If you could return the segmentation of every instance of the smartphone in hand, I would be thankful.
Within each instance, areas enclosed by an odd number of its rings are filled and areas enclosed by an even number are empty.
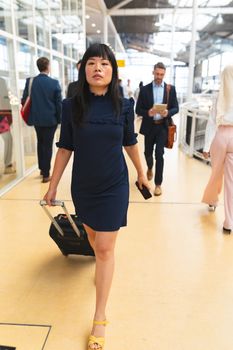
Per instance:
[[[141,193],[144,198],[144,199],[148,199],[152,197],[152,195],[149,190],[146,186],[142,185],[142,190],[139,186],[139,184],[137,180],[135,183],[137,187]]]

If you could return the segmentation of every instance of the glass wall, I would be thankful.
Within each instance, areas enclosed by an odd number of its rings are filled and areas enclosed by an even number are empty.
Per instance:
[[[219,88],[220,78],[220,74],[224,67],[229,64],[232,64],[232,60],[233,54],[232,52],[223,52],[223,53],[216,55],[213,56],[208,58],[202,62],[202,73],[201,71],[202,77],[202,90],[208,92],[217,91]]]
[[[26,125],[20,115],[20,103],[27,78],[35,76],[39,73],[36,64],[37,58],[43,56],[49,58],[51,63],[51,76],[60,82],[64,98],[68,83],[77,79],[76,63],[82,56],[85,50],[85,36],[83,32],[83,12],[84,0],[0,0],[0,28],[1,32],[0,39],[0,194],[33,170],[37,168],[36,140],[34,128]]]
[[[17,51],[16,55],[18,74],[18,84],[20,93],[20,97],[22,96],[23,92],[25,86],[26,78],[36,75],[36,71],[35,64],[36,60],[35,47],[19,42],[17,45]],[[35,164],[37,160],[36,156],[35,141],[35,135],[33,127],[29,127],[24,123],[22,123],[22,131],[24,154],[24,166],[26,170]]]
[[[13,40],[9,38],[5,38],[2,36],[0,36],[0,190],[4,186],[10,181],[14,180],[17,176],[15,168],[13,167],[14,151],[15,145],[13,141],[13,137],[14,121],[11,108],[9,97],[9,91],[16,92],[16,84],[14,71],[13,54]]]
[[[9,33],[12,33],[12,29],[11,12],[11,5],[9,1],[5,0],[0,0],[0,10],[1,8],[0,15],[0,30],[1,30],[5,31]]]
[[[18,37],[34,42],[34,36],[33,9],[32,2],[28,0],[16,0],[13,2],[14,6],[15,27],[16,33],[15,33]]]
[[[35,0],[35,17],[36,33],[36,37],[37,45],[44,46],[42,47],[50,48],[50,22],[48,14],[48,1],[46,0]]]

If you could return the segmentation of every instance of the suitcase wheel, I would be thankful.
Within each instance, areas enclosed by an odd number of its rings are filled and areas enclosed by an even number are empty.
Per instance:
[[[68,255],[69,254],[61,250],[62,254],[67,257]]]

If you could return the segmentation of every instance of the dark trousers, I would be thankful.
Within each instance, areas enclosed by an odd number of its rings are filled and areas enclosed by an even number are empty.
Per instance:
[[[163,156],[164,154],[164,148],[167,141],[167,128],[163,125],[158,125],[154,124],[149,134],[145,135],[144,142],[144,153],[148,169],[152,169],[153,167],[153,157],[154,145],[155,147],[155,158],[156,162],[155,173],[155,177],[154,179],[155,185],[161,185],[163,180],[163,176],[164,160]]]
[[[51,164],[52,152],[54,135],[57,127],[57,125],[55,126],[49,127],[35,126],[35,129],[37,137],[37,147],[38,163],[39,169],[40,169],[43,176],[44,177],[48,177],[49,175]]]

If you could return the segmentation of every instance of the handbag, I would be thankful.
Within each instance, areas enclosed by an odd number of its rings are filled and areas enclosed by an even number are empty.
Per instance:
[[[177,138],[177,131],[176,133],[177,128],[172,119],[171,117],[170,123],[167,128],[168,132],[167,138],[167,142],[165,146],[166,148],[171,149],[173,148],[173,145]],[[170,89],[171,89],[171,85],[169,84],[167,84],[167,104],[168,104]]]
[[[177,135],[176,130],[176,126],[173,121],[174,120],[170,120],[173,122],[169,125],[168,126],[168,133],[167,142],[165,146],[165,147],[169,149],[173,148],[173,145],[176,140]]]
[[[21,109],[21,115],[25,123],[28,125],[28,121],[30,113],[31,103],[31,95],[30,97],[31,93],[32,83],[34,78],[30,78],[29,81],[29,86],[28,95],[24,104]]]

